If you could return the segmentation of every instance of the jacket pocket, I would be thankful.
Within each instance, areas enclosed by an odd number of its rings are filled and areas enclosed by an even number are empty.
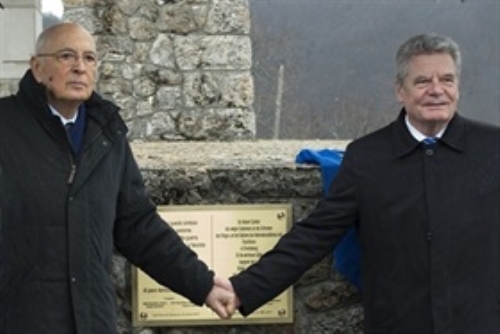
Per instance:
[[[30,283],[36,275],[38,268],[33,266],[27,273],[21,276],[21,279],[15,280],[10,280],[6,285],[0,292],[0,300],[2,301],[1,312],[3,318],[0,318],[0,324],[3,324],[8,329],[9,319],[12,319],[12,313],[16,303],[20,303],[20,299],[23,299],[23,291]]]

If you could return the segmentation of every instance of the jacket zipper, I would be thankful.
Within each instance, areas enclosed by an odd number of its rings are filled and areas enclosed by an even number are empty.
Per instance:
[[[70,140],[71,140],[67,134],[70,153],[69,158],[70,156],[71,169],[70,174],[67,181],[70,186],[73,183],[74,179],[77,169],[72,153],[72,149]],[[90,145],[100,137],[102,133],[102,129],[96,133],[96,134],[89,142],[87,145]],[[82,148],[83,152],[84,148]]]
[[[73,183],[76,172],[77,167],[76,166],[74,162],[72,156],[71,159],[71,170],[68,179],[68,184],[71,185]]]
[[[71,185],[73,183],[75,176],[77,168],[73,156],[73,150],[72,146],[71,139],[65,128],[64,130],[66,134],[66,135],[69,151],[69,157],[71,168],[69,176],[67,181],[68,185]]]

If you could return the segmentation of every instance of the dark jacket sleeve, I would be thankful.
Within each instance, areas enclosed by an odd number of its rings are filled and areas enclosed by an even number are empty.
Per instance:
[[[184,296],[197,305],[203,304],[213,285],[213,274],[207,267],[205,263],[198,259],[197,254],[187,246],[173,228],[162,219],[157,212],[156,207],[152,202],[147,194],[138,168],[130,148],[127,142],[126,147],[125,167],[117,207],[117,216],[114,230],[115,246],[131,263],[140,268],[159,283]]]
[[[262,256],[259,261],[230,279],[241,302],[240,312],[246,316],[282,292],[297,281],[306,270],[329,254],[346,231],[355,224],[357,217],[357,196],[354,182],[351,159],[347,152],[343,162],[327,196],[319,202],[317,206],[307,218],[294,224],[293,228],[282,237],[274,248]]]

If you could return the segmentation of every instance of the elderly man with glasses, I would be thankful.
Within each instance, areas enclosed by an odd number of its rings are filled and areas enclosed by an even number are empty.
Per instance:
[[[77,24],[63,23],[45,30],[39,37],[30,68],[21,80],[18,93],[0,100],[0,333],[16,334],[35,333],[116,333],[116,313],[115,297],[110,275],[112,252],[114,248],[160,283],[183,295],[198,305],[207,304],[221,317],[228,317],[233,311],[234,295],[214,285],[214,275],[192,250],[187,247],[173,229],[161,219],[146,192],[137,166],[126,138],[127,129],[118,112],[119,108],[94,92],[98,60],[95,42],[90,33]],[[70,130],[65,129],[67,124],[73,124]]]

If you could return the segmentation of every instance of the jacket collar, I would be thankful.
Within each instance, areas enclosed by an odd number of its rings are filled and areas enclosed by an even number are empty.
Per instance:
[[[28,104],[30,110],[32,110],[37,118],[46,120],[50,114],[47,109],[48,105],[45,86],[37,82],[34,77],[31,70],[27,70],[27,71],[21,80],[19,86],[19,94],[22,100]],[[89,99],[84,102],[87,111],[87,115],[103,126],[114,118],[119,109],[116,105],[109,101],[104,99],[99,94],[93,92]]]
[[[118,113],[119,108],[113,103],[104,99],[94,91],[89,99],[84,102],[84,106],[86,111],[86,126],[84,134],[83,145],[83,149],[102,133],[113,141],[119,140],[127,134],[128,130],[125,124]],[[21,80],[19,87],[18,97],[22,103],[26,104],[29,111],[49,134],[60,143],[65,133],[61,129],[60,121],[52,116],[49,110],[45,86],[37,82],[29,69]],[[97,126],[92,125],[97,124]]]
[[[394,151],[396,156],[401,157],[408,154],[420,146],[410,133],[405,123],[406,110],[403,108],[400,112],[398,118],[391,124],[392,136],[392,141],[394,144]],[[465,150],[466,130],[466,119],[462,117],[457,113],[456,113],[448,125],[446,130],[440,140],[445,145],[459,152],[463,152]]]

